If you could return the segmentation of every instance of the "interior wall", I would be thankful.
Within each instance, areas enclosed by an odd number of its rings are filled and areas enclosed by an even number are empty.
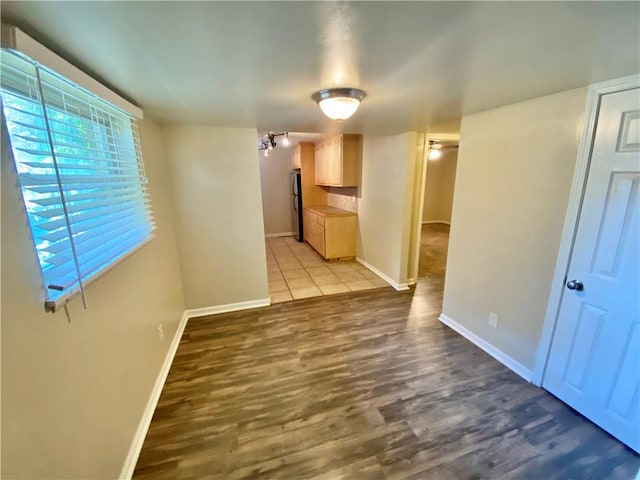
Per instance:
[[[407,278],[413,192],[413,181],[415,174],[416,148],[418,135],[415,131],[392,136],[378,136],[364,135],[363,142],[362,178],[358,206],[358,216],[359,228],[357,246],[357,255],[398,284],[407,284]]]
[[[587,89],[581,88],[464,117],[462,121],[444,296],[443,313],[529,369],[533,369],[559,246],[583,124]],[[487,325],[489,312],[495,312],[499,317],[497,330]]]
[[[39,270],[3,125],[1,166],[2,190],[1,310],[2,426],[2,478],[78,478],[117,478],[184,309],[181,278],[173,226],[173,214],[159,126],[146,119],[138,125],[157,229],[153,240],[86,288],[89,309],[83,310],[80,298],[69,302],[69,321],[63,310],[53,314],[44,312],[44,297]]]
[[[256,129],[222,128],[199,126],[165,125],[162,129],[165,148],[171,175],[180,262],[184,284],[185,303],[188,309],[201,308],[268,299],[268,290],[259,161],[256,152]]]
[[[265,234],[288,233],[293,232],[292,223],[292,210],[291,181],[290,174],[292,170],[291,159],[294,147],[286,148],[279,145],[270,153],[269,157],[265,157],[262,152],[258,152],[262,198],[263,218]]]
[[[423,215],[422,222],[439,222],[450,223],[453,202],[453,198],[458,151],[457,149],[446,149],[440,158],[428,161],[424,200]]]

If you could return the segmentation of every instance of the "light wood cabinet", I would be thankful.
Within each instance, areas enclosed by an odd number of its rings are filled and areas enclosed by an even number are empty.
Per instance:
[[[300,144],[296,144],[292,154],[292,169],[298,169],[302,167],[301,152],[302,148]]]
[[[353,258],[356,254],[356,241],[357,217],[355,213],[328,206],[317,206],[313,207],[304,207],[303,212],[304,239],[311,246],[325,259]]]
[[[300,142],[296,147],[299,163],[300,161],[300,169],[302,180],[302,197],[303,207],[317,205],[327,205],[327,191],[322,187],[315,184],[315,147],[313,143],[307,142]]]
[[[339,136],[333,137],[321,143],[316,145],[316,184],[326,186],[349,187],[358,186],[358,181],[362,152],[362,135],[345,134]]]

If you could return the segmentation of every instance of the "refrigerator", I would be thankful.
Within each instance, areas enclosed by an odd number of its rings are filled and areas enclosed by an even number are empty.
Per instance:
[[[291,194],[292,204],[292,227],[297,241],[302,242],[304,241],[303,225],[302,200],[301,179],[301,174],[299,169],[292,171],[290,175]]]

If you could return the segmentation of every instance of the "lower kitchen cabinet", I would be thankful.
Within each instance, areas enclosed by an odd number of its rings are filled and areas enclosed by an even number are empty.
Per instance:
[[[329,206],[312,206],[303,208],[304,239],[311,246],[325,259],[353,258],[356,254],[357,215],[355,213]]]

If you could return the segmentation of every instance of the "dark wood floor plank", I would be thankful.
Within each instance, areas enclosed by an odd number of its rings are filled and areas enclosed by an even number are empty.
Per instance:
[[[640,467],[638,456],[545,391],[532,386],[436,320],[441,310],[443,278],[422,281],[415,290],[400,293],[389,288],[301,300],[258,309],[193,319],[188,324],[166,382],[135,471],[136,479],[381,479],[478,479],[482,478],[583,479],[632,479]]]

